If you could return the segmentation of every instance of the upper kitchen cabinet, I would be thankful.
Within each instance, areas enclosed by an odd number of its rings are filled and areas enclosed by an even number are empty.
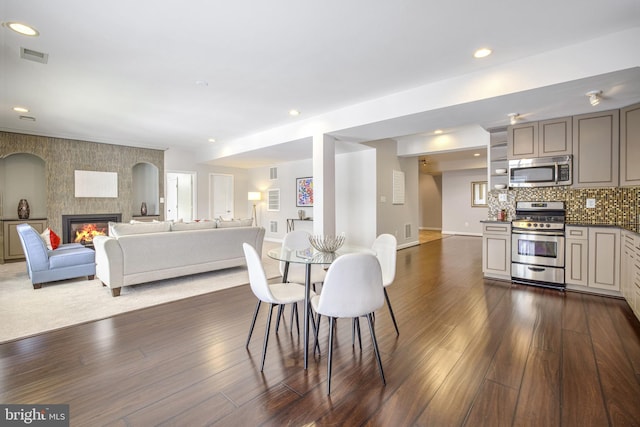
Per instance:
[[[508,129],[508,155],[509,159],[515,159],[559,156],[572,154],[572,122],[571,117],[553,119],[510,126]]]
[[[619,182],[618,168],[619,162],[619,110],[615,110],[573,116],[573,186],[582,188],[587,187],[617,187]]]
[[[538,156],[538,122],[532,122],[509,126],[507,130],[508,159],[534,158]]]
[[[573,130],[571,116],[562,118],[547,120],[539,122],[539,157],[548,157],[567,155],[572,154],[572,138]]]
[[[620,186],[635,186],[640,185],[640,169],[638,166],[640,163],[640,104],[636,104],[620,110]]]

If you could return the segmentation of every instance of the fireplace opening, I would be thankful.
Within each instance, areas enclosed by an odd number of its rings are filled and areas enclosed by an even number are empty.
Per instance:
[[[108,235],[108,222],[121,222],[121,214],[96,214],[62,215],[63,237],[63,243],[80,243],[85,246],[89,247],[93,247],[93,238],[98,235]]]

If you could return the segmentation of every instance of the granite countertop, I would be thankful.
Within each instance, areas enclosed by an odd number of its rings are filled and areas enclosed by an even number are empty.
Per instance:
[[[615,224],[607,223],[593,223],[575,222],[569,221],[564,224],[568,226],[579,227],[618,227],[618,228],[636,233],[640,233],[640,223],[613,223]],[[497,223],[501,224],[506,223],[511,223],[511,221],[501,221],[494,219],[489,219],[485,220],[481,220],[480,223]]]
[[[640,224],[636,223],[616,223],[612,224],[608,223],[581,223],[568,221],[566,224],[567,226],[582,227],[617,227],[629,231],[636,233],[640,233]]]

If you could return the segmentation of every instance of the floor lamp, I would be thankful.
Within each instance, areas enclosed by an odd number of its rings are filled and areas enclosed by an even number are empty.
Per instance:
[[[261,200],[261,193],[259,192],[248,192],[248,199],[249,201],[253,201],[253,223],[256,227],[258,224],[257,220],[256,207],[256,202]]]

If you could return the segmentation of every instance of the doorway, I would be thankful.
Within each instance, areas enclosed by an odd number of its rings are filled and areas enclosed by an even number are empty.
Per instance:
[[[209,196],[210,204],[209,209],[210,217],[214,219],[220,218],[225,219],[232,219],[234,216],[234,176],[229,174],[209,174]]]
[[[165,219],[176,221],[180,219],[191,222],[194,218],[194,212],[196,212],[195,200],[196,182],[196,172],[167,172],[166,197],[166,210]]]

